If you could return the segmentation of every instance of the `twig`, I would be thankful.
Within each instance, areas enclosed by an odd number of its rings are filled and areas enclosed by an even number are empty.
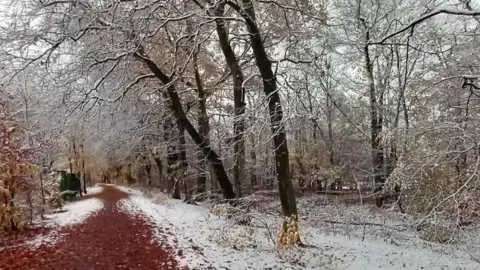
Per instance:
[[[271,241],[272,241],[273,245],[276,245],[275,240],[269,226],[268,226],[267,222],[258,217],[252,215],[251,217],[255,219],[258,219],[256,220],[263,224],[263,226],[267,229],[268,233],[269,236]]]
[[[462,247],[462,251],[463,249],[471,258],[473,260],[478,263],[480,263],[480,259],[476,257],[472,254],[465,248]]]
[[[362,241],[362,243],[365,239],[366,224],[364,222],[363,226]]]
[[[368,45],[380,45],[382,44],[389,39],[412,28],[426,20],[430,18],[443,13],[444,14],[454,15],[467,16],[476,16],[480,15],[480,11],[466,11],[451,9],[438,9],[440,10],[433,11],[424,15],[413,21],[409,24],[399,30],[394,32],[394,33],[389,34],[377,41],[369,41]]]
[[[396,228],[399,227],[406,227],[409,225],[395,225],[391,226],[383,224],[378,223],[366,222],[360,222],[362,223],[356,222],[346,222],[330,220],[324,220],[325,223],[338,224],[351,225],[364,226],[368,225],[373,226],[377,226],[384,227],[392,229],[399,231],[404,231],[407,229],[403,228]]]

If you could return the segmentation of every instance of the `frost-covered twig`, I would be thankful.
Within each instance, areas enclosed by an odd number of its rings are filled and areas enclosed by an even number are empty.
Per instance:
[[[431,209],[428,214],[423,217],[419,222],[417,222],[416,226],[419,226],[425,222],[428,218],[432,216],[439,207],[449,200],[456,197],[462,190],[464,190],[477,175],[478,167],[480,164],[480,156],[478,156],[475,165],[475,169],[472,173],[470,177],[454,192],[445,198]]]
[[[270,228],[267,222],[259,217],[253,215],[252,218],[253,218],[260,222],[267,230],[269,237],[273,244],[274,246],[275,244],[275,238],[274,238]]]
[[[402,225],[402,224],[390,226],[385,224],[376,223],[368,222],[348,222],[329,220],[324,220],[325,223],[338,224],[350,225],[365,226],[365,225],[376,226],[384,227],[399,231],[405,231],[407,226],[409,225]]]
[[[428,13],[413,21],[409,24],[404,27],[393,33],[389,34],[377,41],[370,41],[368,45],[375,45],[382,44],[387,40],[397,35],[406,31],[411,28],[412,28],[426,20],[440,14],[444,14],[466,16],[476,16],[480,15],[480,11],[466,11],[451,9],[439,9]]]

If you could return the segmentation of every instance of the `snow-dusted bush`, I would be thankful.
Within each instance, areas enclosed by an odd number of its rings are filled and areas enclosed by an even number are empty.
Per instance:
[[[22,131],[20,126],[14,121],[8,118],[7,109],[5,101],[0,100],[0,230],[8,230],[17,229],[24,226],[27,222],[27,213],[26,209],[21,203],[20,198],[26,197],[28,202],[32,205],[31,196],[31,184],[32,176],[36,174],[37,168],[31,162],[31,157],[32,151],[24,146],[22,142]]]
[[[462,227],[473,223],[479,220],[479,203],[480,194],[476,188],[480,182],[478,173],[479,157],[476,148],[471,148],[465,143],[463,152],[458,149],[462,148],[455,143],[455,138],[443,137],[445,133],[437,134],[432,131],[427,141],[423,135],[418,139],[407,141],[409,152],[401,154],[395,168],[387,180],[386,187],[387,191],[400,187],[399,199],[405,211],[416,216],[418,220],[417,228],[422,239],[434,242],[449,243],[455,239],[455,234]],[[445,127],[443,131],[453,129],[450,127]]]

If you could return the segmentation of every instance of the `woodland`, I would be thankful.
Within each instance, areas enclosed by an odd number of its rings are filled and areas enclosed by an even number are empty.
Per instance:
[[[69,171],[77,174],[82,186],[80,194],[98,182],[156,189],[188,205],[214,201],[248,212],[251,206],[247,200],[256,194],[269,194],[281,207],[284,234],[294,233],[294,244],[303,245],[296,223],[303,212],[297,200],[306,196],[324,197],[341,204],[371,205],[379,210],[415,216],[418,231],[426,226],[443,226],[430,240],[443,243],[449,241],[453,231],[480,225],[480,51],[480,2],[471,0],[99,0],[0,0],[0,230],[7,233],[27,226],[59,202],[58,171]],[[310,207],[323,208],[314,202]]]

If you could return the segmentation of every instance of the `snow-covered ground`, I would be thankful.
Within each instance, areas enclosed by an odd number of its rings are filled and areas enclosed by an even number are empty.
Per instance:
[[[102,192],[104,188],[100,185],[97,185],[93,187],[88,187],[87,190],[87,195],[92,195],[97,194]]]
[[[60,229],[65,227],[72,226],[83,223],[87,218],[103,208],[103,201],[96,198],[90,198],[65,204],[60,211],[45,215],[45,219],[39,221],[38,226],[44,227],[53,229],[48,232],[49,233],[39,235],[32,239],[26,241],[19,245],[23,247],[36,248],[42,245],[53,245],[63,237],[59,232]],[[93,194],[100,193],[104,188],[97,186],[87,189],[88,194]]]
[[[62,207],[62,211],[47,215],[45,215],[45,220],[41,223],[45,226],[55,228],[75,225],[83,222],[87,218],[94,213],[102,209],[103,208],[103,204],[102,200],[95,198],[90,198],[83,200],[77,201],[67,204]]]
[[[299,200],[299,208],[302,214],[301,232],[303,239],[310,247],[278,250],[273,243],[282,220],[278,214],[278,204],[275,199],[263,206],[261,210],[253,213],[253,226],[241,226],[224,217],[211,214],[209,205],[189,205],[177,200],[172,200],[159,193],[153,195],[152,199],[142,194],[139,190],[119,187],[130,194],[129,199],[122,200],[121,207],[129,213],[146,215],[158,229],[157,233],[159,242],[166,243],[178,249],[184,263],[188,264],[193,269],[361,269],[480,269],[480,264],[476,258],[480,248],[476,246],[479,237],[478,230],[468,235],[473,239],[471,246],[457,245],[441,245],[421,240],[415,231],[406,225],[411,223],[412,217],[381,211],[373,207],[354,205],[321,205],[318,201],[312,202],[315,198],[303,198]],[[359,225],[368,222],[372,224]]]

